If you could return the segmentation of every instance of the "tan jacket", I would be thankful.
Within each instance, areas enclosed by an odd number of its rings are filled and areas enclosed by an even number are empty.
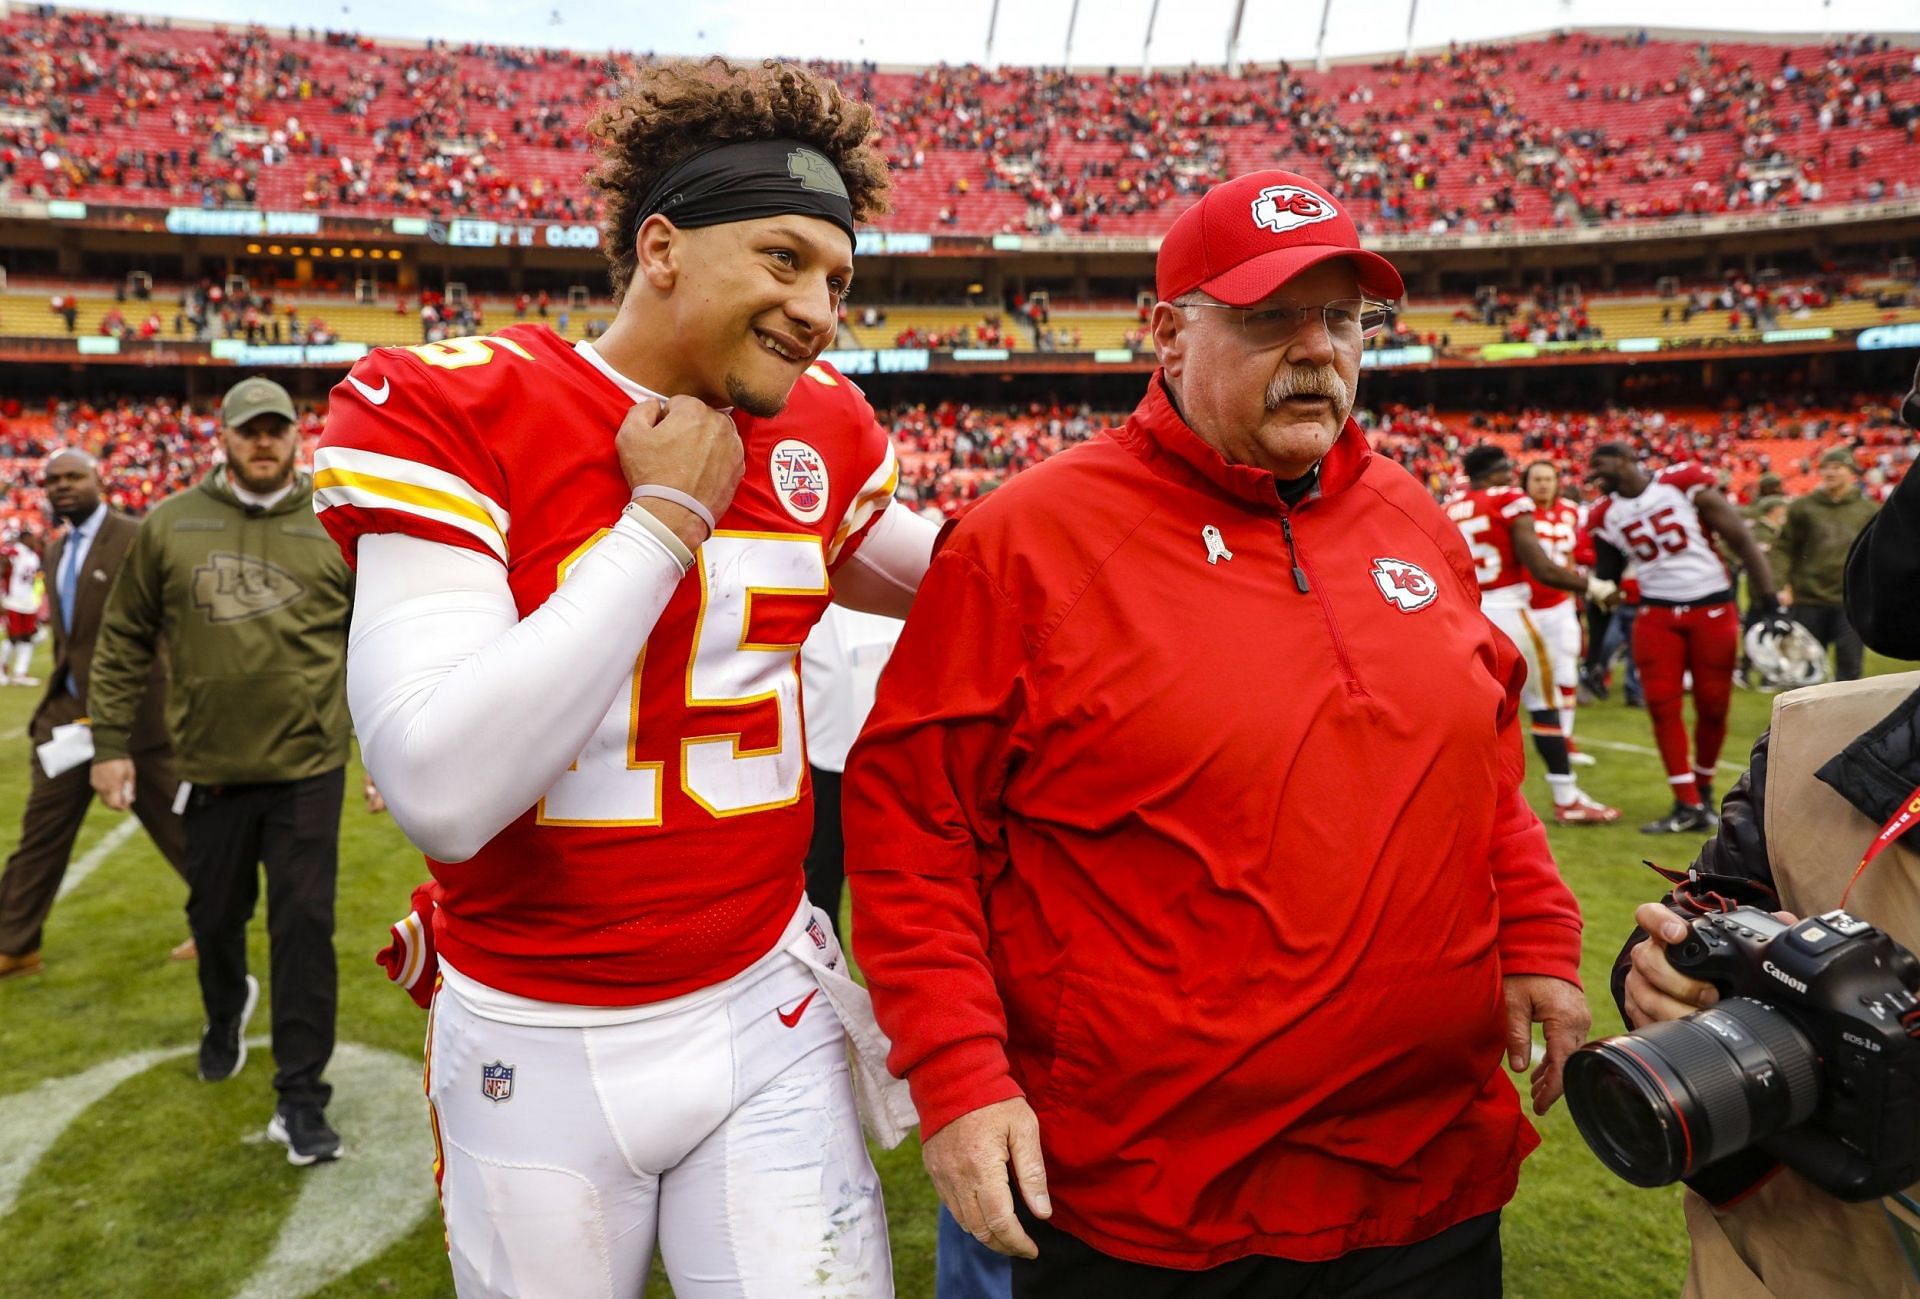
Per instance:
[[[1684,1197],[1692,1254],[1683,1299],[1920,1299],[1920,1283],[1901,1253],[1881,1202],[1847,1203],[1833,1199],[1784,1168],[1752,1192],[1719,1211],[1691,1190]],[[1780,695],[1774,704],[1769,745],[1764,829],[1781,907],[1803,917],[1836,908],[1858,861],[1880,829],[1814,774],[1818,769],[1920,687],[1920,671],[1809,688]],[[1912,833],[1880,854],[1852,891],[1847,910],[1881,928],[1908,948],[1920,950],[1920,844]]]

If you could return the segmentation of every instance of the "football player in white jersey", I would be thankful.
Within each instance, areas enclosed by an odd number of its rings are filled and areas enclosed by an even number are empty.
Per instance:
[[[1756,612],[1763,615],[1777,608],[1770,567],[1737,511],[1718,490],[1711,472],[1696,463],[1673,464],[1650,475],[1641,468],[1632,446],[1612,441],[1595,447],[1590,458],[1590,479],[1606,494],[1591,510],[1588,521],[1596,546],[1596,574],[1615,580],[1624,573],[1629,555],[1636,565],[1642,596],[1631,645],[1673,800],[1670,813],[1641,827],[1645,833],[1700,833],[1714,828],[1711,782],[1724,741],[1742,627],[1730,576],[1707,535],[1721,536],[1748,569]],[[1681,705],[1691,676],[1695,721],[1691,762]]]
[[[39,614],[42,598],[37,582],[41,569],[40,554],[25,537],[9,540],[0,550],[0,564],[5,570],[0,576],[5,588],[0,593],[0,609],[4,610],[8,645],[6,662],[0,667],[0,680],[12,685],[37,686],[39,680],[29,675],[34,639],[39,627]]]

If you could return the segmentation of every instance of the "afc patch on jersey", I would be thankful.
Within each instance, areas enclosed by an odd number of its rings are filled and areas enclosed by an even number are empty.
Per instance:
[[[497,1104],[510,1100],[513,1093],[514,1066],[497,1061],[482,1065],[481,1092],[486,1099]]]
[[[1425,570],[1409,562],[1392,558],[1381,557],[1375,559],[1371,574],[1386,600],[1404,613],[1415,611],[1433,602],[1438,593],[1438,586]]]
[[[814,448],[801,440],[788,438],[778,442],[771,451],[770,466],[774,492],[788,513],[799,522],[809,524],[818,522],[823,516],[828,503],[829,483],[825,458]]]

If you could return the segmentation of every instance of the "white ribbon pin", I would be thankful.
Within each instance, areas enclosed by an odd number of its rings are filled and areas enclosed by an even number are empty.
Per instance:
[[[1234,555],[1226,546],[1220,530],[1212,525],[1206,525],[1202,531],[1202,537],[1207,549],[1207,563],[1216,564],[1222,559],[1231,561]]]

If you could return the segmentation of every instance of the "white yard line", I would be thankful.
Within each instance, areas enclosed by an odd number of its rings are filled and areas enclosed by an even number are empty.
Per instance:
[[[22,726],[13,728],[0,733],[0,742],[6,742],[21,738],[26,735],[26,728]]]
[[[1575,748],[1601,748],[1655,757],[1659,756],[1658,750],[1652,747],[1633,743],[1607,740],[1576,734],[1574,738]],[[1717,764],[1717,770],[1735,774],[1743,772],[1745,767],[1722,761]]]
[[[120,824],[116,825],[96,844],[77,861],[71,864],[59,887],[56,898],[63,898],[82,883],[110,856],[130,839],[142,827],[134,816],[127,814]]]

